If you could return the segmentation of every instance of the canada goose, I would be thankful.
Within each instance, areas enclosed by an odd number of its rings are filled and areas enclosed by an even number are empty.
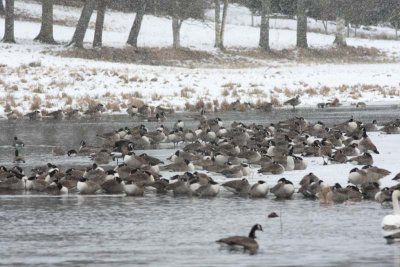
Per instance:
[[[19,119],[21,115],[20,115],[16,112],[14,111],[10,111],[12,112],[7,113],[7,115],[6,115],[8,120],[11,121],[13,121]]]
[[[360,153],[360,151],[358,147],[358,144],[354,143],[351,144],[345,147],[340,149],[341,150],[343,155],[348,156],[358,156]]]
[[[219,184],[216,182],[211,178],[209,180],[208,178],[207,184],[201,186],[197,189],[196,189],[194,193],[198,196],[201,197],[214,197],[219,193],[220,189]]]
[[[179,177],[177,181],[173,183],[169,183],[166,187],[166,190],[172,190],[175,197],[176,196],[183,195],[190,196],[192,195],[192,191],[190,189],[187,177]]]
[[[40,120],[42,119],[42,115],[40,111],[39,110],[35,110],[35,111],[25,114],[24,117],[26,117],[30,120]]]
[[[335,151],[332,157],[328,157],[328,161],[335,164],[342,164],[347,162],[347,156],[345,155],[344,154],[342,150],[339,150]],[[327,162],[324,161],[324,164],[327,165]]]
[[[300,97],[298,94],[297,96],[284,102],[283,104],[286,105],[290,105],[294,108],[292,109],[295,110],[295,107],[299,105],[300,103],[301,105]]]
[[[371,154],[367,152],[365,152],[365,153],[359,156],[356,156],[348,159],[347,162],[349,162],[356,165],[373,165],[373,159]]]
[[[232,166],[228,168],[224,169],[220,172],[221,174],[228,178],[240,178],[244,175],[242,170],[242,166],[238,165],[239,166]]]
[[[362,166],[362,170],[366,171],[368,182],[379,182],[379,180],[385,177],[391,173],[391,172],[385,169],[376,167],[374,166],[367,165],[363,167]]]
[[[285,168],[280,164],[276,162],[272,162],[270,163],[264,164],[261,169],[258,170],[258,173],[265,174],[275,174],[273,175],[282,174],[285,170]]]
[[[376,193],[374,198],[375,200],[376,201],[382,204],[385,202],[390,201],[391,201],[391,196],[392,190],[390,188],[386,187]]]
[[[377,120],[374,119],[372,122],[373,123],[367,123],[363,124],[364,129],[368,132],[375,132],[379,130]]]
[[[126,112],[127,112],[129,116],[133,117],[139,115],[139,110],[137,106],[133,105],[132,105],[128,108],[127,108]]]
[[[68,188],[62,185],[59,181],[55,181],[46,187],[46,192],[50,194],[56,195],[61,194],[68,194]]]
[[[30,191],[34,191],[43,192],[48,187],[50,183],[46,182],[46,181],[41,179],[37,179],[37,176],[30,176],[25,182],[25,190]]]
[[[105,108],[103,104],[100,103],[93,107],[89,107],[84,113],[84,115],[89,116],[91,118],[98,118],[102,115],[100,114],[105,111]]]
[[[244,251],[248,251],[253,254],[257,251],[259,247],[257,242],[255,240],[256,236],[255,234],[256,230],[263,231],[261,224],[257,224],[252,227],[248,236],[233,236],[225,238],[220,239],[215,242],[219,243],[223,243],[233,247],[236,246],[242,247]]]
[[[83,140],[80,142],[80,146],[78,150],[78,151],[80,154],[89,155],[92,153],[96,153],[99,149],[101,149],[100,147],[92,146],[87,144],[85,140]]]
[[[268,193],[269,189],[269,188],[266,182],[261,180],[258,181],[258,182],[251,186],[249,193],[250,197],[257,198],[259,198],[266,197]]]
[[[297,156],[293,156],[294,166],[294,170],[303,170],[307,169],[307,162],[302,158]]]
[[[64,111],[61,109],[54,111],[47,114],[47,117],[50,117],[55,120],[60,120],[64,119],[65,115],[64,116]]]
[[[156,189],[156,193],[158,193],[162,194],[167,192],[167,187],[169,183],[169,180],[165,179],[166,178],[161,178],[161,179],[149,184],[148,185],[148,186]]]
[[[25,145],[23,141],[17,138],[19,137],[15,136],[13,142],[13,147],[20,148],[20,147],[24,147]]]
[[[310,173],[306,175],[301,179],[300,183],[300,187],[298,191],[298,193],[302,193],[305,197],[315,197],[315,195],[311,194],[310,193],[310,188],[311,184],[316,183],[318,183],[320,179],[313,173],[311,171]]]
[[[92,181],[89,181],[87,178],[81,177],[77,183],[77,189],[80,194],[93,194],[100,190],[101,188],[99,184]]]
[[[111,179],[107,180],[101,184],[101,188],[103,189],[105,193],[110,194],[119,194],[123,192],[124,192],[124,183],[120,177],[119,178],[118,175],[113,178],[115,179]]]
[[[364,184],[368,182],[367,172],[365,170],[361,170],[357,168],[352,168],[354,169],[350,170],[348,178],[349,183],[351,183],[354,185],[360,185]]]
[[[162,167],[163,170],[168,170],[176,172],[190,172],[195,170],[193,163],[186,159],[184,159],[183,162],[178,162],[163,166]]]
[[[137,156],[136,155],[133,151],[129,151],[124,157],[123,160],[126,165],[132,168],[139,168],[145,164],[145,162],[141,157]]]
[[[8,177],[7,175],[6,179],[0,182],[0,191],[6,190],[15,191],[20,191],[25,189],[25,181],[26,177],[23,175],[18,174],[18,173],[12,172]]]
[[[21,163],[25,163],[25,159],[21,156],[20,157],[18,149],[15,149],[15,154],[14,158],[13,163],[17,163],[17,164]]]
[[[241,196],[247,196],[249,192],[250,188],[250,185],[247,179],[244,178],[239,180],[234,180],[223,183],[222,186],[229,191],[230,191]]]
[[[392,194],[393,212],[393,214],[387,215],[383,218],[381,225],[383,231],[383,235],[385,239],[391,239],[389,240],[399,239],[400,237],[400,211],[399,202],[398,198],[400,197],[400,191],[398,190],[394,190]]]
[[[280,178],[282,179],[279,179],[276,185],[270,189],[270,192],[272,193],[277,197],[275,198],[283,199],[287,199],[291,198],[295,190],[292,182],[284,178]]]
[[[125,179],[125,181],[130,181],[136,183],[142,183],[143,185],[147,185],[154,182],[155,181],[154,177],[150,172],[144,171],[140,169],[132,169],[129,175]]]
[[[81,116],[80,111],[77,109],[71,109],[64,112],[64,114],[66,119],[74,119],[76,120],[80,118]]]
[[[366,132],[365,128],[363,128],[363,133],[362,138],[359,143],[358,146],[360,150],[360,152],[371,152],[369,151],[376,153],[374,154],[379,154],[379,152],[376,147],[368,136]]]
[[[123,183],[124,190],[127,196],[143,196],[144,194],[144,189],[143,184],[139,183],[136,183],[132,181],[128,181],[130,182]]]
[[[373,200],[378,192],[380,192],[379,184],[375,182],[368,182],[370,183],[363,184],[361,187],[361,189],[365,200],[366,199]]]
[[[381,127],[381,131],[386,133],[387,134],[400,134],[400,128],[398,123],[393,123],[386,125],[382,128]]]
[[[77,151],[73,149],[71,151],[70,149],[67,153],[67,154],[69,157],[73,157],[77,155]]]

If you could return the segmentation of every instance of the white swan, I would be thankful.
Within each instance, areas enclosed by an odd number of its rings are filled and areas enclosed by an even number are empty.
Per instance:
[[[399,202],[398,198],[400,197],[400,192],[399,190],[395,190],[392,194],[393,210],[393,214],[388,215],[383,218],[382,222],[382,226],[383,234],[384,238],[391,240],[398,239],[400,240],[400,209]]]

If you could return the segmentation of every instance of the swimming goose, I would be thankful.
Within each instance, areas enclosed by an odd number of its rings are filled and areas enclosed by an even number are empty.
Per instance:
[[[400,209],[399,202],[398,198],[400,197],[400,192],[399,190],[395,190],[392,194],[393,212],[393,214],[387,215],[383,218],[381,225],[383,231],[383,235],[385,239],[394,240],[398,240],[400,237]]]
[[[0,182],[0,191],[7,190],[13,191],[17,191],[24,190],[25,188],[25,184],[26,176],[19,174],[15,172],[11,172],[6,178],[5,180],[1,181]]]
[[[87,178],[81,177],[79,181],[77,183],[77,189],[80,194],[93,194],[100,190],[101,188],[99,184],[92,181],[89,181]]]
[[[64,111],[61,109],[54,111],[47,114],[47,117],[50,117],[55,120],[60,120],[64,119],[65,115],[64,116]]]
[[[178,196],[183,195],[190,196],[192,195],[192,191],[190,189],[187,177],[179,177],[177,181],[173,183],[169,183],[166,187],[166,190],[172,190],[174,195],[174,196]]]
[[[391,196],[392,190],[390,188],[386,187],[377,192],[374,198],[375,200],[376,201],[382,204],[385,202],[391,201]]]
[[[253,254],[257,251],[259,247],[257,242],[255,240],[256,236],[255,234],[256,230],[263,231],[261,224],[257,224],[252,227],[248,236],[233,236],[225,238],[220,239],[215,242],[219,243],[223,243],[233,247],[236,246],[242,247],[244,251],[248,251]]]
[[[43,192],[49,185],[49,183],[42,179],[38,179],[38,177],[36,176],[30,176],[25,182],[25,190],[30,191],[34,191]]]
[[[24,147],[25,145],[23,141],[17,138],[19,137],[15,136],[13,142],[13,147],[19,148],[20,147]]]
[[[21,156],[20,157],[18,149],[15,149],[15,154],[14,158],[13,163],[17,163],[17,164],[21,163],[25,163],[25,159]]]
[[[66,119],[76,119],[76,120],[80,118],[81,116],[80,111],[77,109],[69,109],[71,110],[66,110],[64,113]]]
[[[251,187],[247,179],[244,178],[239,180],[234,180],[223,183],[222,186],[229,191],[230,191],[241,196],[247,196]]]
[[[262,198],[267,196],[269,189],[269,187],[265,181],[259,180],[259,181],[251,186],[249,193],[250,197],[255,198]]]
[[[276,185],[270,189],[270,192],[273,193],[276,197],[277,198],[283,199],[287,199],[291,198],[294,193],[294,187],[292,182],[284,178],[280,178],[282,179],[279,179]]]

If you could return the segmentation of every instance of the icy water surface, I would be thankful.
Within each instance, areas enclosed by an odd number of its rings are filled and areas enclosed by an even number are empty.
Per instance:
[[[305,200],[298,196],[291,200],[277,201],[272,198],[256,200],[234,197],[225,191],[215,199],[181,198],[146,193],[145,197],[137,198],[105,195],[83,196],[72,194],[63,197],[24,193],[13,195],[0,195],[0,266],[127,266],[143,265],[160,266],[400,266],[400,244],[388,245],[382,237],[380,227],[381,219],[392,211],[374,202],[364,201],[359,203],[336,205],[320,205],[318,201]],[[61,146],[65,149],[77,148],[81,140],[85,139],[91,144],[99,141],[94,135],[121,127],[138,125],[125,117],[109,117],[100,121],[60,122],[23,122],[11,123],[0,120],[0,164],[11,165],[13,149],[10,145],[15,134],[28,144],[24,151],[27,161],[23,166],[26,170],[50,161],[62,166],[91,164],[86,157],[71,158],[61,157],[53,158],[50,153],[53,146]],[[298,115],[304,116],[311,121],[323,120],[332,123],[346,120],[353,114],[356,119],[371,120],[375,118],[381,121],[399,117],[399,110],[393,107],[370,110],[365,112],[342,109],[327,111],[300,110],[296,114],[286,111],[271,114],[253,113],[240,113],[220,114],[224,121],[241,120],[247,122],[268,123]],[[256,232],[260,250],[256,255],[222,249],[214,240],[231,235],[247,235],[254,223],[261,223],[265,232]],[[161,158],[171,155],[173,150],[171,148],[148,152]],[[177,118],[185,118],[185,114],[177,114],[165,124],[170,127]],[[267,215],[274,210],[281,218],[268,219]],[[157,125],[146,123],[151,130]]]

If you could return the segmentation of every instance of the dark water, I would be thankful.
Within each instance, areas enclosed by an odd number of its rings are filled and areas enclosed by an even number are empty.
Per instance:
[[[0,195],[0,266],[133,266],[140,265],[165,266],[400,266],[400,248],[399,244],[387,245],[382,236],[379,228],[382,217],[392,211],[372,202],[365,201],[353,204],[331,205],[321,205],[316,201],[304,200],[298,196],[293,200],[277,201],[272,198],[257,200],[232,197],[226,193],[216,199],[177,198],[146,193],[143,198],[98,195],[94,196],[82,196],[73,194],[61,197],[24,193],[15,195]],[[100,121],[60,122],[0,122],[0,164],[10,165],[13,149],[9,146],[14,135],[25,141],[27,145],[24,152],[28,162],[23,167],[28,168],[51,161],[61,165],[90,164],[89,160],[83,157],[71,159],[64,157],[53,158],[50,153],[53,145],[58,145],[66,149],[77,148],[82,138],[91,143],[97,142],[95,134],[126,126],[133,126],[139,124],[124,117],[109,117]],[[323,120],[331,123],[347,120],[352,114],[356,119],[385,121],[399,117],[399,109],[392,107],[379,107],[366,111],[339,109],[328,111],[299,110],[296,115],[305,117],[311,121]],[[260,249],[257,255],[249,255],[239,251],[232,252],[221,248],[214,240],[231,235],[247,235],[251,226],[260,222],[265,232],[257,232]],[[221,114],[221,118],[228,123],[234,119],[250,122],[267,123],[291,117],[294,113],[285,110],[273,113],[239,113]],[[172,150],[150,151],[164,159]],[[176,114],[165,125],[171,126],[177,118],[185,118],[185,114]],[[282,216],[276,219],[267,219],[267,215],[273,210]],[[147,124],[153,130],[157,124]]]

